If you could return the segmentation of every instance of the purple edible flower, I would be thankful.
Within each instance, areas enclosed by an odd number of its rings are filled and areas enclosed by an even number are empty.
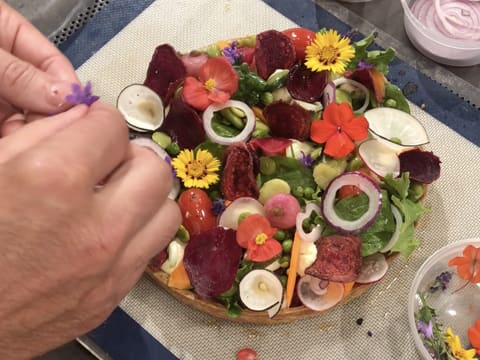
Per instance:
[[[452,273],[448,271],[445,271],[440,274],[436,276],[434,283],[430,286],[429,290],[432,294],[433,293],[440,289],[443,291],[446,290],[447,286],[450,281],[452,277]]]
[[[300,162],[306,167],[311,167],[313,163],[313,160],[310,154],[305,154],[304,151],[301,151],[302,156],[301,154]]]
[[[71,85],[72,93],[66,96],[65,99],[68,103],[76,105],[80,104],[84,104],[88,106],[92,105],[96,101],[100,98],[98,96],[92,95],[91,90],[92,86],[90,81],[88,81],[83,89],[80,84],[74,83]]]
[[[212,213],[216,216],[220,215],[225,209],[226,208],[225,203],[223,199],[215,199],[217,200],[213,200],[212,203],[211,209]]]
[[[172,162],[171,157],[167,155],[168,156],[165,156],[164,160],[169,166],[171,170],[171,172],[174,178],[177,176],[176,173],[176,172],[173,166],[172,167]]]
[[[238,51],[237,46],[238,42],[236,41],[232,41],[231,45],[226,47],[222,50],[222,54],[228,59],[231,64],[235,64],[241,58],[241,54]]]
[[[422,321],[418,321],[417,324],[417,330],[422,334],[428,339],[431,339],[433,336],[433,324],[431,320],[428,323],[428,324]]]
[[[371,69],[375,67],[374,65],[367,62],[363,60],[360,60],[357,65],[357,68],[360,69]]]

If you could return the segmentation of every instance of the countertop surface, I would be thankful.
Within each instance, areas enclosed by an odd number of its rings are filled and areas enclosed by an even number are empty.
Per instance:
[[[480,106],[480,65],[462,68],[448,67],[433,63],[412,47],[404,30],[402,11],[400,1],[384,0],[375,0],[365,3],[349,3],[320,0],[316,2],[338,17],[343,21],[365,33],[373,28],[379,33],[378,40],[379,45],[385,47],[393,43],[398,54],[404,61],[420,70],[433,79],[438,81],[442,80],[445,86],[478,107]],[[77,341],[73,341],[39,358],[43,360],[57,360],[70,359],[89,360],[97,358],[87,352]],[[22,4],[21,1],[8,0],[14,6]],[[44,23],[44,19],[33,18],[33,22],[38,21]],[[57,26],[52,25],[47,29],[50,31]],[[108,11],[108,1],[106,6],[104,11]],[[95,17],[93,17],[87,21],[95,21]],[[27,11],[32,11],[30,6]],[[81,27],[76,31],[82,31]],[[22,11],[22,7],[18,8]]]

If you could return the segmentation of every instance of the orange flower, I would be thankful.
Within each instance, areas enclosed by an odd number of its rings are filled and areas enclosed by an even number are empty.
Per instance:
[[[253,214],[247,216],[238,226],[236,236],[238,244],[242,247],[247,249],[246,254],[246,258],[251,261],[258,262],[263,262],[271,260],[282,252],[282,245],[276,240],[273,237],[277,229],[272,228],[267,218],[259,214]]]
[[[364,116],[355,116],[350,105],[344,102],[339,104],[335,103],[330,103],[324,110],[322,120],[314,121],[311,126],[311,139],[319,144],[326,143],[324,151],[327,155],[337,158],[345,157],[353,151],[355,147],[354,141],[360,141],[364,139],[368,136],[368,123]]]
[[[478,283],[480,282],[480,247],[476,247],[472,245],[469,245],[464,248],[463,252],[463,256],[459,256],[452,259],[448,262],[448,266],[457,266],[457,272],[460,278],[469,281],[467,282]]]
[[[183,94],[184,101],[196,109],[203,111],[212,103],[224,103],[229,100],[232,95],[237,91],[238,85],[238,75],[228,60],[222,57],[214,57],[207,60],[199,70],[198,79],[191,76],[186,77],[184,81]]]
[[[475,321],[475,327],[469,328],[468,331],[468,338],[470,342],[471,345],[476,349],[477,355],[480,355],[480,320]]]

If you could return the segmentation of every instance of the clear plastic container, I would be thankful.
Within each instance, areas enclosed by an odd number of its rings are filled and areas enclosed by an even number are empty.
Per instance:
[[[480,284],[469,283],[466,287],[456,292],[460,288],[467,282],[459,278],[456,272],[456,267],[448,267],[449,260],[457,256],[461,256],[465,247],[470,244],[476,247],[480,247],[480,238],[464,240],[450,244],[437,251],[426,260],[417,272],[410,289],[408,297],[408,315],[411,332],[418,351],[422,358],[426,360],[431,360],[432,357],[424,345],[421,337],[418,332],[415,317],[415,313],[421,308],[421,302],[419,294],[426,294],[438,275],[445,271],[452,272],[452,277],[445,290],[440,289],[427,295],[426,301],[429,306],[435,309],[437,320],[443,328],[450,327],[454,333],[460,337],[463,347],[467,348],[469,343],[467,335],[467,329],[474,326],[475,320],[480,320]]]
[[[406,32],[410,40],[415,47],[426,56],[439,63],[452,66],[470,66],[480,64],[480,41],[475,40],[455,39],[448,37],[437,31],[428,28],[418,20],[412,12],[411,8],[415,0],[400,0],[404,11],[404,24]]]

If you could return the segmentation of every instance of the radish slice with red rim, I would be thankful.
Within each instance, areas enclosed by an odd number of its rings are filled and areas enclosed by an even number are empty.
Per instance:
[[[391,204],[391,209],[395,222],[395,229],[393,234],[389,241],[380,251],[381,253],[385,253],[391,250],[398,240],[400,233],[400,228],[403,222],[403,218],[401,213],[399,209],[395,206]]]
[[[255,126],[255,115],[249,106],[243,102],[235,100],[230,100],[222,104],[214,103],[207,107],[202,116],[204,129],[209,139],[214,142],[223,145],[228,145],[237,142],[243,142],[248,140]],[[245,115],[245,125],[241,132],[237,135],[232,137],[227,137],[217,134],[212,127],[212,122],[215,112],[219,111],[226,108],[236,108],[241,110]]]
[[[396,152],[391,148],[386,146],[381,142],[380,142],[375,139],[371,139],[361,143],[358,149],[358,154],[370,171],[383,178],[388,174],[391,174],[394,178],[400,176],[400,160]]]
[[[249,197],[241,197],[236,199],[229,205],[226,208],[221,215],[219,221],[219,226],[236,230],[238,226],[238,222],[240,215],[245,214],[259,214],[265,216],[265,211],[263,206],[257,199]]]
[[[162,100],[161,99],[158,94],[145,85],[139,84],[131,84],[121,91],[117,99],[117,107],[120,112],[131,129],[142,132],[153,131],[159,128],[162,124],[166,115]]]
[[[242,303],[249,309],[253,311],[263,311],[273,309],[272,313],[279,310],[274,307],[281,305],[283,298],[284,288],[279,278],[271,271],[263,269],[254,269],[247,273],[242,279],[239,284],[239,293]]]
[[[312,310],[317,311],[324,311],[329,309],[339,303],[343,297],[344,293],[344,286],[342,283],[334,282],[329,282],[325,292],[320,295],[315,293],[312,289],[310,283],[312,277],[306,276],[299,279],[297,286],[297,294],[300,300],[304,306]]]
[[[379,107],[365,112],[364,116],[367,120],[369,124],[369,129],[373,137],[383,142],[397,152],[404,151],[409,148],[424,145],[430,142],[426,131],[422,124],[413,116],[403,111],[397,109],[385,107]]]
[[[380,187],[369,177],[359,172],[347,172],[338,176],[331,181],[325,190],[322,198],[321,207],[323,217],[328,224],[339,231],[345,233],[359,232],[373,224],[380,213],[382,198]],[[357,219],[352,221],[341,218],[335,211],[335,202],[338,189],[346,185],[353,185],[357,187],[366,194],[369,200],[369,205],[367,211]]]
[[[171,161],[170,157],[166,151],[160,146],[152,140],[148,138],[144,137],[138,137],[131,140],[130,139],[130,143],[135,144],[139,146],[145,147],[151,150],[167,163],[171,167],[170,161]],[[173,168],[172,167],[173,184],[172,188],[168,196],[170,199],[175,200],[179,194],[181,186],[179,179],[175,175]]]
[[[387,271],[389,267],[388,263],[384,255],[380,253],[375,253],[375,254],[362,258],[362,264],[359,276],[357,277],[356,282],[360,284],[367,284],[376,282],[383,278]]]

